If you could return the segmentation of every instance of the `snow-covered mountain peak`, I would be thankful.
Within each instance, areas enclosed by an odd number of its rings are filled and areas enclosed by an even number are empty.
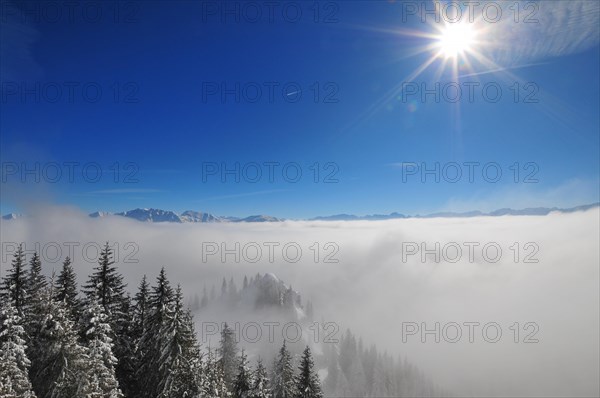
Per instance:
[[[281,219],[276,217],[265,215],[254,215],[239,220],[239,222],[277,222],[284,221]]]
[[[123,216],[135,219],[139,221],[150,222],[176,222],[181,223],[182,221],[179,216],[175,213],[171,211],[167,211],[159,209],[147,208],[138,208],[136,209],[116,214],[122,216]]]
[[[101,218],[106,217],[112,215],[112,213],[108,212],[101,211],[97,211],[92,213],[91,214],[90,212],[89,217],[94,218]]]
[[[7,220],[12,220],[17,219],[23,217],[21,214],[15,213],[10,213],[3,216],[2,215],[2,219]]]
[[[226,221],[222,219],[222,218],[209,213],[200,212],[191,210],[187,210],[182,213],[180,217],[183,222],[203,222],[201,223],[221,222]]]

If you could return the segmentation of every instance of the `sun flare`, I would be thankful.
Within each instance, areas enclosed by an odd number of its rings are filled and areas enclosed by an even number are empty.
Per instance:
[[[475,41],[475,32],[471,24],[463,23],[458,23],[456,24],[448,24],[442,31],[437,40],[437,45],[440,51],[440,55],[449,58],[455,58],[460,55],[462,55],[472,49],[472,47]]]

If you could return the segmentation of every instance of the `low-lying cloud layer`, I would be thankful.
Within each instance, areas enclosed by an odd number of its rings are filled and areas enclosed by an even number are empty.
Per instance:
[[[599,392],[599,266],[600,216],[598,208],[585,212],[544,216],[453,219],[414,219],[373,222],[292,222],[253,224],[193,224],[185,225],[143,223],[119,217],[92,219],[75,210],[54,207],[22,219],[1,222],[2,252],[2,276],[10,262],[12,243],[23,242],[29,251],[39,242],[46,274],[58,269],[70,245],[80,284],[96,265],[84,257],[83,248],[88,242],[109,242],[119,249],[120,269],[133,291],[144,273],[153,281],[163,265],[173,283],[180,283],[188,297],[214,284],[219,289],[221,279],[233,277],[239,283],[244,275],[272,272],[314,303],[315,318],[338,323],[343,328],[350,327],[369,344],[374,343],[391,353],[405,356],[418,365],[439,384],[456,395],[495,396],[597,396]],[[95,245],[87,244],[87,258],[94,260]],[[440,331],[421,335],[423,327],[434,330],[438,321]],[[469,342],[469,324],[473,329],[473,342]],[[461,328],[462,336],[458,339],[456,324]],[[229,250],[223,262],[223,249]],[[262,258],[253,263],[261,251]]]

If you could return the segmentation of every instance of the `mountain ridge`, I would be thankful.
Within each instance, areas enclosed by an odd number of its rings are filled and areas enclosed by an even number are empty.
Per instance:
[[[482,212],[478,210],[463,212],[439,212],[422,215],[407,215],[395,212],[388,214],[377,214],[360,216],[349,214],[340,214],[328,216],[321,216],[308,219],[311,221],[343,221],[366,220],[408,219],[409,218],[458,218],[479,217],[484,216],[491,217],[495,217],[507,215],[546,215],[552,212],[569,213],[579,211],[583,211],[600,206],[600,202],[590,204],[582,205],[569,208],[562,208],[554,207],[550,208],[544,207],[540,207],[520,209],[503,208],[488,212]]]
[[[488,212],[482,212],[477,210],[465,212],[439,212],[422,215],[407,215],[396,212],[385,214],[357,215],[344,213],[326,216],[321,216],[305,219],[298,219],[298,221],[375,221],[397,219],[422,218],[456,218],[512,216],[544,216],[552,212],[569,213],[588,210],[600,206],[600,202],[582,205],[569,208],[547,207],[536,207],[520,209],[503,208]],[[174,211],[150,208],[137,208],[131,210],[115,213],[99,211],[88,214],[90,218],[103,218],[113,216],[127,217],[138,221],[145,222],[202,223],[236,223],[279,222],[286,221],[286,219],[267,215],[253,215],[245,217],[219,216],[210,213],[191,210],[187,210],[179,214]],[[2,216],[2,220],[13,220],[26,217],[22,214],[10,213]]]

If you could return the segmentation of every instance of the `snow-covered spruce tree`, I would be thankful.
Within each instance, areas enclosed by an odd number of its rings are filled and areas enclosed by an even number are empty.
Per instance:
[[[242,348],[242,351],[239,360],[237,375],[234,382],[233,395],[234,398],[247,398],[249,397],[252,384],[252,375],[248,365],[247,357]]]
[[[362,339],[359,339],[359,348],[358,353],[364,370],[365,376],[366,381],[365,390],[367,394],[372,395],[375,388],[375,368],[378,361],[378,354],[376,349],[373,344],[369,349],[363,349],[363,344]]]
[[[126,286],[121,275],[114,264],[111,248],[107,242],[100,254],[98,263],[84,288],[87,303],[95,299],[102,306],[108,318],[108,322],[111,328],[114,347],[114,353],[118,360],[118,364],[116,370],[117,378],[127,392],[130,381],[134,378],[133,370],[134,366],[128,361],[134,357],[133,348],[130,343],[131,321],[130,300],[125,291]]]
[[[78,296],[78,289],[76,279],[76,275],[71,264],[71,259],[67,256],[64,261],[62,268],[56,279],[54,290],[54,299],[57,301],[64,301],[71,312],[73,319],[78,320],[81,314],[82,308],[82,304]]]
[[[137,396],[144,398],[157,398],[160,392],[159,388],[161,381],[161,369],[160,362],[162,355],[162,350],[169,337],[164,335],[167,325],[173,315],[173,291],[167,278],[164,268],[162,268],[158,277],[156,286],[153,287],[149,297],[149,302],[150,312],[148,317],[147,326],[140,341],[138,352],[140,360],[137,374],[139,382]]]
[[[24,396],[22,395],[18,395],[17,391],[13,388],[12,379],[8,379],[4,381],[0,379],[0,397],[3,398],[20,398]],[[25,397],[35,397],[35,395],[28,395]]]
[[[231,395],[226,385],[222,368],[220,362],[216,359],[215,355],[211,349],[209,349],[204,364],[202,374],[202,385],[203,397],[208,398],[226,398]]]
[[[200,308],[200,298],[198,294],[196,293],[195,293],[192,301],[191,299],[188,307],[192,312],[197,312]]]
[[[123,392],[131,395],[132,391],[132,387],[135,382],[136,363],[135,358],[135,348],[132,336],[133,331],[132,319],[133,317],[131,299],[128,293],[122,302],[118,313],[118,317],[113,318],[114,326],[114,353],[118,360],[115,371]]]
[[[263,365],[262,360],[260,357],[257,362],[257,366],[254,372],[252,386],[249,397],[252,398],[271,398],[271,392],[266,368]]]
[[[30,267],[27,274],[26,283],[27,298],[24,307],[24,323],[25,329],[29,342],[35,341],[38,336],[41,324],[46,316],[46,310],[47,306],[46,299],[46,289],[48,285],[45,277],[41,272],[42,264],[38,254],[34,253],[29,263]],[[28,353],[31,360],[35,362],[39,359],[30,349]],[[29,344],[30,348],[33,345]]]
[[[238,294],[237,287],[234,280],[233,281],[233,277],[231,277],[229,281],[227,289],[228,293],[228,299],[231,304],[235,303],[236,302],[238,298]]]
[[[86,342],[88,359],[86,362],[86,372],[88,377],[80,380],[78,384],[78,396],[87,397],[118,398],[123,398],[115,372],[115,367],[117,363],[117,359],[113,353],[112,331],[108,322],[108,317],[104,309],[96,300],[91,300],[86,306],[83,316],[85,328],[84,338]]]
[[[73,320],[71,320],[64,302],[58,302],[52,299],[53,294],[51,286],[45,290],[44,296],[45,308],[45,317],[40,325],[38,337],[31,342],[32,346],[31,351],[35,353],[36,360],[32,362],[30,374],[33,388],[39,398],[79,397],[77,391],[80,381],[90,377],[86,370],[86,366],[88,362],[87,349],[79,343],[77,331]]]
[[[301,358],[299,369],[299,373],[296,379],[296,393],[298,398],[322,398],[323,396],[318,376],[314,370],[314,364],[310,349],[307,345]]]
[[[349,374],[350,376],[349,370],[355,358],[358,354],[356,340],[354,336],[349,329],[341,336],[339,347],[339,355],[338,359],[341,370],[345,374],[348,379]]]
[[[224,373],[224,378],[229,390],[232,391],[234,387],[234,383],[238,368],[237,349],[237,344],[233,330],[225,323],[221,333],[221,338],[219,352],[220,359],[219,360]]]
[[[341,369],[338,360],[337,345],[333,345],[329,346],[327,345],[324,347],[328,350],[327,359],[328,365],[327,369],[328,369],[327,375],[323,383],[323,386],[325,390],[325,396],[341,397],[350,395],[349,385],[344,374]]]
[[[361,362],[357,354],[353,359],[347,372],[347,376],[346,377],[348,381],[350,390],[353,396],[366,396],[368,392],[367,389],[367,382],[363,367]]]
[[[348,387],[352,396],[364,396],[368,394],[367,385],[367,381],[359,353],[359,349],[357,344],[356,337],[352,334],[350,330],[347,330],[340,340],[339,351],[339,357],[338,357],[340,368],[348,383]]]
[[[94,268],[94,272],[90,275],[88,283],[83,287],[88,300],[98,300],[100,305],[102,306],[110,318],[112,313],[117,312],[121,309],[122,302],[125,298],[125,286],[122,275],[118,273],[117,269],[114,265],[115,263],[112,256],[112,252],[107,241],[104,248],[101,252],[98,262],[98,266]]]
[[[29,378],[28,374],[30,366],[30,362],[26,354],[25,335],[25,331],[21,323],[21,317],[19,317],[16,308],[8,301],[3,301],[0,310],[0,397],[5,398],[35,398]]]
[[[40,297],[43,293],[43,291],[47,285],[47,281],[41,272],[42,268],[42,264],[39,256],[36,251],[32,257],[29,264],[30,268],[27,276],[26,289],[29,295],[32,296],[36,295]]]
[[[200,304],[200,309],[201,309],[205,308],[208,304],[208,297],[206,287],[204,285],[202,298]]]
[[[272,379],[272,392],[274,398],[289,398],[296,397],[296,388],[295,379],[291,355],[287,349],[285,340],[275,361]]]
[[[327,361],[327,375],[323,382],[323,386],[325,393],[329,396],[336,396],[336,388],[340,375],[341,371],[339,367],[337,356],[337,346],[328,344],[324,346],[324,350]]]
[[[27,274],[25,268],[25,257],[21,243],[16,250],[11,263],[11,268],[7,271],[0,288],[2,301],[9,301],[15,308],[19,316],[23,316],[25,303],[27,295],[26,289],[27,279]]]
[[[372,390],[371,395],[381,397],[394,396],[395,392],[393,390],[394,386],[391,382],[390,376],[388,373],[388,369],[386,369],[384,364],[382,358],[378,357],[375,364],[373,376]]]
[[[144,334],[147,324],[150,309],[149,306],[149,301],[150,287],[147,281],[146,275],[144,275],[141,281],[137,292],[133,300],[133,318],[132,323],[133,337],[138,340]]]
[[[161,334],[167,338],[162,342],[159,373],[159,398],[175,398],[198,397],[201,393],[201,384],[199,378],[201,373],[199,348],[197,343],[191,313],[183,309],[183,295],[179,285],[175,293],[173,313],[166,323]]]
[[[225,298],[227,294],[227,283],[225,278],[223,278],[221,288],[221,298]]]
[[[127,397],[134,396],[141,387],[140,382],[139,375],[136,375],[136,369],[140,369],[143,363],[143,350],[141,349],[142,339],[146,331],[151,308],[149,303],[150,297],[150,287],[147,281],[146,275],[144,275],[141,281],[137,292],[134,296],[131,313],[131,328],[128,334],[129,340],[129,346],[132,352],[131,356],[126,361],[123,365],[131,369],[130,376],[127,380],[120,381],[121,388]]]

